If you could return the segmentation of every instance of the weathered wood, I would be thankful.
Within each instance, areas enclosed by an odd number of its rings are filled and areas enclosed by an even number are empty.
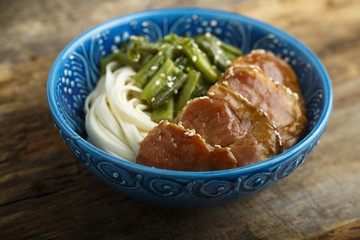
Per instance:
[[[104,1],[69,1],[20,0],[16,1],[0,1],[0,207],[0,239],[309,239],[360,239],[360,233],[360,75],[360,6],[357,0],[299,0],[289,1],[273,0],[241,1],[233,0],[220,2],[216,0],[188,1],[137,0],[127,1],[108,0]],[[171,7],[188,6],[215,8],[238,12],[272,24],[290,33],[310,47],[320,58],[329,72],[334,87],[334,108],[330,123],[318,146],[304,164],[289,177],[268,190],[250,199],[222,206],[205,209],[173,209],[155,206],[132,199],[108,186],[94,176],[73,157],[52,124],[46,97],[46,81],[52,62],[63,47],[79,34],[94,25],[120,15],[151,8]]]
[[[360,239],[360,221],[356,221],[339,227],[335,229],[329,231],[317,237],[318,240],[335,239],[341,240],[348,239]]]

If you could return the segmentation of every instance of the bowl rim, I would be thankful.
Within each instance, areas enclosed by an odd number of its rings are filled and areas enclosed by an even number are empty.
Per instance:
[[[138,172],[145,172],[153,174],[166,175],[176,175],[179,177],[194,177],[221,176],[231,174],[239,175],[245,172],[253,172],[253,171],[271,167],[284,161],[290,156],[294,155],[309,144],[313,143],[319,138],[326,127],[332,111],[333,103],[333,95],[330,77],[319,59],[309,48],[291,35],[269,24],[238,13],[227,11],[203,8],[161,8],[136,12],[124,15],[108,20],[93,27],[82,33],[70,42],[66,46],[59,54],[53,63],[48,76],[47,87],[47,98],[52,116],[58,128],[63,130],[66,134],[71,136],[86,150],[91,153],[95,153],[104,159],[131,169]],[[82,42],[89,37],[108,28],[124,23],[128,22],[139,17],[156,16],[164,16],[164,12],[168,15],[174,13],[179,14],[179,12],[198,14],[212,14],[228,18],[234,18],[267,29],[288,40],[293,42],[297,47],[301,48],[304,54],[314,61],[314,66],[316,66],[322,76],[322,80],[324,87],[323,97],[325,104],[324,110],[313,130],[306,135],[303,139],[290,149],[274,157],[255,164],[243,167],[231,169],[214,171],[181,171],[162,169],[147,166],[124,160],[118,157],[112,155],[96,147],[83,138],[68,125],[62,115],[57,105],[56,88],[57,79],[56,78],[56,73],[60,67],[61,63],[72,49],[76,46],[78,42]]]

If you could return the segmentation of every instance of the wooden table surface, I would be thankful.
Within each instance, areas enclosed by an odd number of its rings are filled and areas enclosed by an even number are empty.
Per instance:
[[[229,0],[174,1],[152,0],[60,1],[32,0],[0,0],[0,239],[360,239],[360,2],[356,0],[297,0],[291,1],[269,0]],[[46,87],[47,77],[52,63],[63,47],[78,35],[90,27],[117,16],[142,10],[177,6],[187,6],[213,8],[237,12],[269,23],[290,33],[311,48],[323,62],[331,78],[334,92],[334,106],[330,123],[319,144],[305,163],[286,179],[255,197],[223,206],[204,209],[175,209],[156,206],[135,200],[111,188],[89,172],[71,153],[52,124],[46,97]]]

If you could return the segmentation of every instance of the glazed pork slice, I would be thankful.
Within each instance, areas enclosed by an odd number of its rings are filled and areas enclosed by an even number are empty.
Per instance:
[[[271,80],[257,67],[253,66],[239,66],[237,67],[229,67],[220,78],[218,84],[228,88],[235,92],[240,94],[256,107],[263,110],[267,114],[269,119],[273,121],[279,132],[282,140],[284,150],[288,149],[297,143],[303,136],[307,128],[307,119],[298,102],[297,95],[292,92],[286,87]]]
[[[193,129],[205,139],[209,143],[216,146],[226,147],[230,149],[237,161],[237,167],[240,167],[260,162],[275,156],[282,151],[279,135],[274,126],[267,118],[263,112],[250,104],[247,100],[227,88],[215,85],[210,88],[208,97],[197,98],[189,102],[179,114],[177,118],[178,123],[189,129]]]
[[[235,67],[238,66],[250,66],[248,65],[258,66],[264,73],[268,77],[276,82],[281,84],[289,88],[290,90],[298,95],[298,100],[301,105],[302,110],[305,111],[305,102],[302,96],[297,77],[295,73],[289,64],[285,61],[271,52],[267,52],[261,49],[256,50],[252,50],[249,54],[241,56],[234,60],[231,65]]]
[[[212,146],[205,141],[202,137],[193,130],[185,129],[183,126],[170,123],[166,121],[162,121],[159,125],[152,129],[140,144],[140,149],[137,157],[136,162],[143,165],[164,169],[184,171],[214,171],[235,168],[237,162],[235,158],[228,148],[224,148],[219,146]]]
[[[199,134],[205,138],[206,142],[212,145],[219,145],[225,147],[233,143],[238,136],[243,134],[243,130],[240,121],[236,116],[227,103],[221,100],[210,98],[207,96],[204,97],[196,98],[188,102],[188,103],[178,115],[175,121],[176,122],[188,129],[194,129]]]

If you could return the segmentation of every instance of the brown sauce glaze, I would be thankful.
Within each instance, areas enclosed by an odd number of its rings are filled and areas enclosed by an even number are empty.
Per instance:
[[[285,86],[276,83],[266,76],[258,67],[252,66],[240,66],[236,67],[229,67],[221,77],[218,83],[219,84],[230,89],[246,98],[251,104],[267,113],[270,120],[274,122],[279,132],[282,139],[284,150],[288,149],[297,143],[303,136],[307,128],[307,119],[298,102],[297,96]]]
[[[185,171],[214,171],[235,168],[237,161],[229,149],[218,146],[212,146],[205,142],[204,138],[192,131],[190,131],[179,125],[173,124],[163,120],[161,123],[150,131],[148,135],[141,143],[139,153],[136,159],[137,163],[152,167],[174,170]]]
[[[240,167],[260,162],[275,156],[282,152],[280,137],[274,125],[271,123],[263,112],[252,105],[240,95],[227,88],[220,86],[212,86],[208,93],[209,98],[197,98],[188,103],[177,119],[186,128],[193,129],[202,136],[205,140],[211,144],[230,148],[237,161],[237,167]]]
[[[258,66],[264,73],[268,77],[276,82],[289,88],[290,90],[298,95],[298,100],[302,110],[305,112],[305,103],[298,81],[297,77],[295,73],[289,64],[285,61],[271,52],[267,52],[264,50],[254,50],[246,55],[241,56],[236,59],[232,62],[231,66],[247,66],[251,65]]]

